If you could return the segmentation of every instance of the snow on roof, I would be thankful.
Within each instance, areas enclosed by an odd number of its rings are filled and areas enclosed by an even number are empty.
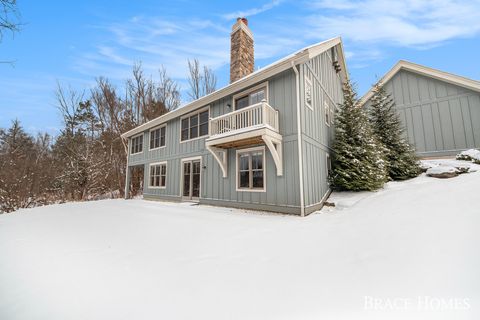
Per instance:
[[[149,121],[126,132],[121,135],[123,138],[127,138],[153,127],[157,126],[170,120],[193,111],[198,108],[203,107],[214,101],[243,89],[256,83],[262,80],[272,76],[292,67],[292,63],[296,64],[304,62],[316,56],[337,45],[340,45],[339,56],[339,62],[342,67],[341,76],[347,79],[348,75],[346,67],[346,63],[343,51],[342,41],[340,37],[330,39],[306,47],[298,51],[272,63],[216,91],[191,102],[161,116]]]
[[[400,70],[405,70],[446,82],[479,92],[480,92],[480,82],[478,81],[467,78],[453,74],[428,67],[403,60],[400,60],[396,65],[381,78],[378,82],[379,85],[382,86],[395,76]],[[373,86],[360,100],[359,106],[364,105],[373,95]]]

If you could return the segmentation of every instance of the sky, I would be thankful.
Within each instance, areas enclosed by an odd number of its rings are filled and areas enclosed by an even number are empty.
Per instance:
[[[0,43],[0,61],[14,61],[13,64],[0,63],[0,128],[9,127],[13,119],[19,120],[30,133],[46,132],[57,135],[62,125],[55,98],[56,83],[86,92],[94,86],[96,77],[107,77],[121,90],[135,63],[141,62],[147,75],[158,78],[158,69],[163,65],[167,71],[182,87],[183,103],[187,102],[187,60],[196,58],[213,69],[218,77],[218,89],[228,84],[229,70],[230,30],[237,16],[247,17],[255,40],[255,67],[260,68],[308,45],[338,36],[342,37],[350,76],[357,85],[359,95],[363,95],[376,80],[382,76],[400,59],[407,60],[480,81],[480,0],[391,1],[381,0],[316,0],[308,1],[296,0],[234,1],[131,1],[117,0],[49,1],[17,0],[22,22],[21,31],[13,35],[6,33]]]

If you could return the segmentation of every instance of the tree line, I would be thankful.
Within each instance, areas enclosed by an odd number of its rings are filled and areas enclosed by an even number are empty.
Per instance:
[[[10,212],[19,209],[59,202],[88,200],[90,199],[124,197],[126,160],[128,146],[127,141],[121,138],[121,134],[141,124],[178,108],[181,103],[180,85],[169,77],[165,68],[161,67],[155,79],[146,76],[141,64],[135,64],[130,79],[126,80],[124,87],[120,91],[109,79],[102,77],[98,78],[94,87],[87,92],[76,90],[58,83],[55,94],[62,121],[62,129],[57,137],[44,133],[33,135],[25,131],[19,120],[14,120],[10,128],[0,130],[0,213]],[[198,60],[188,61],[190,90],[189,95],[192,99],[214,92],[216,84],[216,77],[212,70],[205,66],[201,68]],[[136,193],[141,186],[141,182],[133,177],[132,193]]]

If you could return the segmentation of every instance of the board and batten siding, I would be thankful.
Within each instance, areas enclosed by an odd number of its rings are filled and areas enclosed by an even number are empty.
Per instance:
[[[343,100],[342,85],[342,81],[339,75],[334,69],[330,50],[329,50],[311,59],[300,66],[301,120],[302,131],[304,202],[307,214],[320,208],[330,191],[328,182],[327,155],[332,155],[331,145],[333,140],[334,128],[333,124],[335,111],[339,105]],[[305,103],[305,78],[309,79],[312,85],[312,98],[311,109]],[[325,103],[328,103],[330,110],[330,126],[327,125],[325,119]]]
[[[269,104],[279,111],[279,127],[280,133],[283,137],[283,163],[284,169],[283,176],[277,176],[275,164],[269,151],[265,147],[266,161],[265,167],[266,181],[266,192],[248,192],[236,191],[236,149],[228,149],[228,177],[223,179],[220,167],[213,157],[205,148],[205,137],[190,141],[180,142],[180,118],[176,118],[167,122],[166,133],[166,146],[155,150],[149,151],[149,131],[144,132],[144,144],[142,154],[129,155],[129,166],[144,165],[144,197],[150,199],[181,200],[181,159],[199,156],[202,158],[200,203],[222,205],[236,207],[300,214],[299,180],[298,171],[298,160],[295,76],[293,70],[287,70],[268,79],[268,88]],[[154,189],[148,187],[148,173],[150,163],[167,161],[167,180],[165,189]],[[232,94],[209,104],[211,118],[233,111]],[[253,87],[265,81],[250,86]]]
[[[480,147],[480,93],[452,84],[406,70],[401,70],[384,85],[386,92],[390,94],[394,100],[396,108],[404,125],[406,138],[414,146],[418,155],[422,157],[428,157],[452,155],[466,149]],[[371,105],[368,100],[366,106]]]

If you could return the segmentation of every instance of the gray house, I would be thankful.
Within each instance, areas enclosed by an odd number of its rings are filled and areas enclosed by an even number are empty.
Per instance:
[[[415,146],[417,154],[421,157],[431,157],[453,155],[465,149],[480,147],[480,82],[405,61],[400,61],[378,82],[392,97],[395,103],[396,108],[406,129],[406,134],[410,142]],[[361,104],[368,107],[373,93],[371,89],[361,100]]]
[[[246,19],[238,19],[232,28],[231,47],[230,84],[210,94],[126,132],[121,137],[128,139],[129,147],[126,181],[127,197],[132,169],[136,167],[143,168],[144,176],[143,198],[152,200],[195,201],[204,204],[263,210],[295,214],[303,216],[321,208],[330,191],[327,179],[330,163],[329,156],[333,130],[333,119],[337,104],[342,102],[342,85],[347,75],[341,39],[337,38],[312,45],[254,72],[254,47],[253,36]]]

